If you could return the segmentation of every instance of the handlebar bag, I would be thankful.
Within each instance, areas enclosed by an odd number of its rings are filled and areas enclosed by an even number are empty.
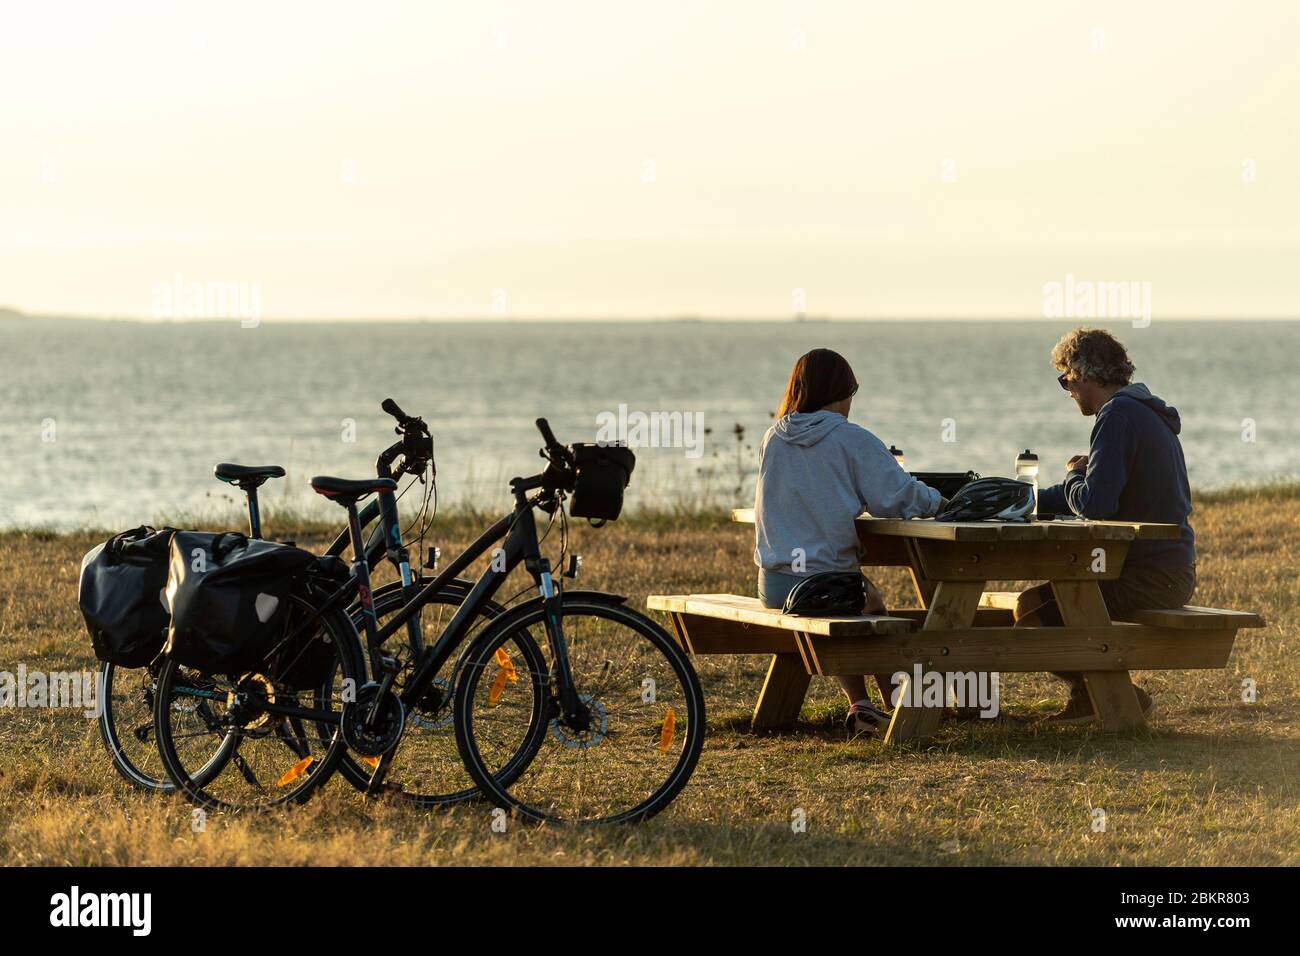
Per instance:
[[[130,668],[147,666],[159,653],[165,642],[169,619],[164,590],[167,583],[169,541],[175,529],[142,526],[115,535],[88,552],[83,558],[79,578],[78,603],[91,637],[94,653],[99,660]]]
[[[173,660],[206,674],[225,674],[236,677],[263,669],[288,618],[291,604],[289,598],[317,557],[307,551],[292,546],[231,533],[176,532],[171,538],[167,590],[172,617],[164,650]]]
[[[628,484],[635,465],[635,456],[631,449],[621,445],[604,445],[596,443],[581,443],[570,446],[575,472],[574,487],[570,503],[570,514],[575,517],[597,520],[616,520],[621,512],[624,490]]]

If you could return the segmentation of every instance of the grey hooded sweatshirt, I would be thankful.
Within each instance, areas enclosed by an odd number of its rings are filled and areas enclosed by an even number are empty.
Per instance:
[[[876,517],[912,517],[934,515],[942,498],[939,492],[910,477],[876,436],[837,413],[824,410],[810,413],[793,413],[782,418],[763,436],[755,505],[756,529],[755,563],[763,569],[801,576],[822,571],[852,571],[859,566],[859,542],[853,520],[865,511]]]

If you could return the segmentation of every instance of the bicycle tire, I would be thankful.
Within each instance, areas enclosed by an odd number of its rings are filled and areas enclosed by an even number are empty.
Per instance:
[[[152,698],[156,692],[157,676],[151,674],[151,668],[123,668],[111,662],[102,662],[99,680],[99,692],[102,703],[97,723],[101,740],[110,757],[114,769],[128,782],[142,791],[154,793],[172,793],[177,789],[174,783],[167,775],[157,748]],[[133,758],[121,733],[119,712],[113,703],[115,687],[120,676],[126,674],[137,676],[151,675],[153,687],[146,692],[148,722],[137,726],[130,734],[142,744],[151,741],[152,745],[146,749],[156,760],[158,767],[156,774],[139,765],[145,760]],[[218,748],[210,765],[197,773],[201,777],[217,773],[230,754]],[[144,731],[148,741],[139,732]]]
[[[655,621],[615,600],[602,600],[589,595],[562,596],[561,610],[567,641],[579,618],[598,618],[621,624],[644,639],[681,685],[681,705],[685,711],[686,732],[676,759],[652,794],[634,805],[604,817],[585,819],[569,818],[540,806],[540,801],[527,799],[516,789],[551,736],[557,736],[559,708],[554,696],[549,668],[534,675],[536,681],[545,683],[549,701],[548,720],[538,729],[529,728],[527,745],[529,764],[512,777],[496,777],[485,771],[481,750],[476,740],[478,729],[475,702],[497,646],[513,630],[541,626],[546,612],[540,600],[531,601],[497,620],[473,643],[457,686],[455,701],[455,729],[465,766],[485,795],[498,806],[536,823],[596,825],[643,821],[665,810],[687,784],[702,752],[706,723],[703,693],[691,663],[669,635]],[[615,738],[612,734],[579,746],[593,747]],[[579,693],[584,690],[580,679],[575,676]],[[639,739],[629,732],[627,738],[633,741]]]

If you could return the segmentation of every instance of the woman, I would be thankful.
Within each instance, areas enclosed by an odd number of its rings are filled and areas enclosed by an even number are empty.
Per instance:
[[[935,515],[947,503],[938,492],[907,474],[875,435],[846,419],[859,384],[846,360],[834,351],[816,348],[796,360],[775,423],[762,440],[755,507],[759,599],[766,608],[782,608],[789,591],[805,576],[824,571],[852,571],[859,568],[859,542],[853,519],[866,511],[877,517],[915,517]],[[871,732],[889,722],[889,716],[870,702],[863,676],[838,678],[851,707],[845,723],[851,733]],[[885,607],[878,590],[868,582],[867,613],[884,613]],[[888,704],[890,676],[877,674],[877,682]]]

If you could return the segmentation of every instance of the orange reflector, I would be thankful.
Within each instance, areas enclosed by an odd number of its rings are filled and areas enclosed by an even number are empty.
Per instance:
[[[488,701],[490,706],[496,706],[500,699],[504,690],[507,681],[508,673],[504,668],[499,671],[490,688]]]
[[[498,664],[506,674],[510,683],[515,683],[518,679],[517,671],[509,655],[502,646],[495,651],[495,659]]]
[[[666,754],[671,746],[675,732],[676,718],[675,711],[670,705],[664,720],[661,732],[659,744],[659,749],[662,753]]]
[[[376,756],[364,756],[360,758],[362,762],[373,768],[377,768],[380,762],[380,758]]]
[[[284,787],[289,785],[302,776],[308,769],[314,761],[314,756],[309,756],[302,759],[282,775],[278,780],[276,785],[279,787]]]

